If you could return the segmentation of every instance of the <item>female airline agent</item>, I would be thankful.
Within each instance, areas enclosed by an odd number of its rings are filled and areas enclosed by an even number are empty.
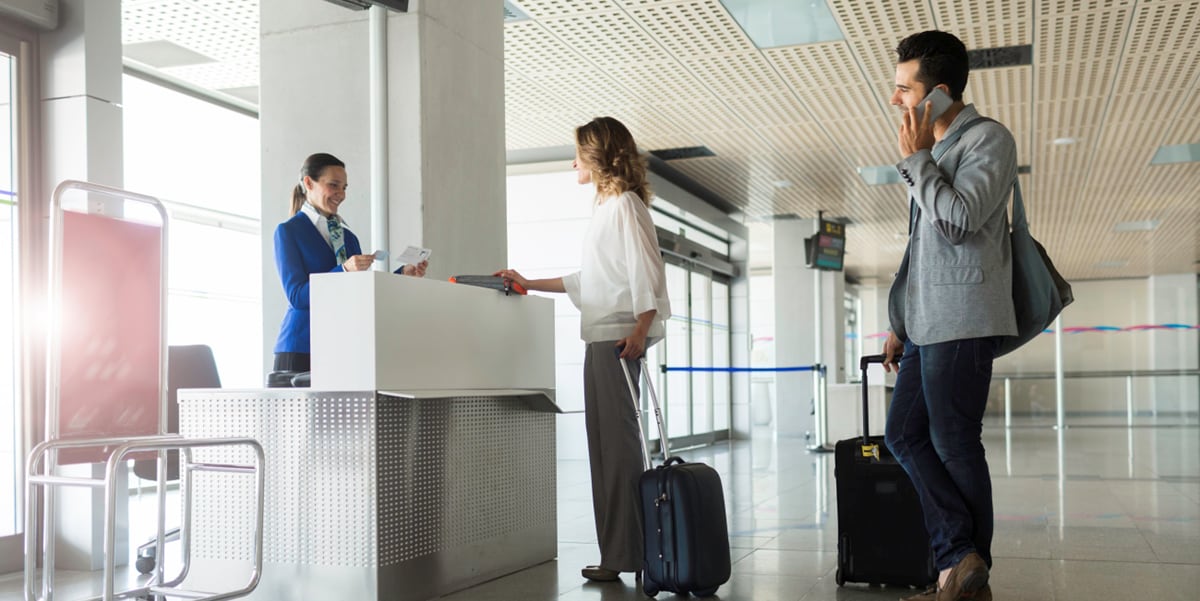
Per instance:
[[[640,436],[634,407],[619,360],[641,358],[646,348],[664,336],[664,322],[670,315],[663,262],[649,208],[650,199],[645,164],[628,129],[616,119],[603,116],[575,129],[577,182],[596,186],[595,206],[584,241],[581,271],[563,277],[529,280],[509,268],[495,273],[530,290],[566,292],[581,312],[582,337],[586,345],[584,372],[585,419],[592,479],[593,504],[601,561],[582,570],[583,577],[596,581],[618,580],[620,572],[639,572],[643,562],[643,540],[636,485],[641,472],[644,443]],[[639,372],[635,363],[630,373],[636,380]]]
[[[309,275],[316,273],[369,270],[376,259],[374,255],[362,253],[358,238],[347,228],[337,210],[345,199],[347,177],[344,162],[329,154],[317,153],[306,158],[301,169],[301,180],[292,191],[291,218],[276,227],[274,238],[276,264],[289,305],[275,345],[274,372],[301,372],[310,370],[310,334]],[[424,277],[427,261],[418,264],[401,266],[395,273],[418,277]]]

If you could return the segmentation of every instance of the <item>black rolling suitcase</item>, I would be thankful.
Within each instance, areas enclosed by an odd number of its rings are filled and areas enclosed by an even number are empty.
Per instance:
[[[838,519],[838,551],[836,581],[839,586],[847,582],[924,587],[936,581],[937,574],[918,496],[907,474],[885,446],[883,436],[869,436],[869,412],[867,396],[867,368],[872,363],[882,363],[884,355],[868,355],[861,358],[863,409],[863,436],[840,441],[835,446],[835,471]]]
[[[715,594],[718,588],[729,580],[731,569],[730,550],[722,485],[718,473],[711,467],[701,463],[686,463],[679,456],[670,457],[668,441],[661,417],[661,411],[643,358],[641,372],[653,406],[665,460],[661,466],[654,467],[643,445],[644,471],[638,485],[644,537],[643,592],[652,597],[662,591],[706,597]],[[620,359],[634,404],[641,439],[645,441],[637,392],[625,361]]]

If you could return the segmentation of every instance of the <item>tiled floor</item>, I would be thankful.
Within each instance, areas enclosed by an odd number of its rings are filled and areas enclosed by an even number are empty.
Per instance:
[[[1200,600],[1200,427],[1192,426],[1152,428],[1070,428],[1061,437],[1051,429],[989,427],[985,431],[996,501],[995,565],[991,576],[994,598],[1002,600]],[[799,440],[774,440],[765,434],[750,440],[682,453],[688,460],[708,462],[720,471],[726,488],[733,548],[733,576],[714,599],[746,601],[874,600],[898,598],[905,590],[851,585],[840,589],[834,582],[837,528],[832,455],[810,455]],[[556,560],[443,598],[447,601],[612,601],[645,599],[629,574],[619,583],[589,584],[579,577],[579,567],[597,560],[586,462],[559,462],[559,556]],[[0,577],[0,601],[19,599],[20,577]]]

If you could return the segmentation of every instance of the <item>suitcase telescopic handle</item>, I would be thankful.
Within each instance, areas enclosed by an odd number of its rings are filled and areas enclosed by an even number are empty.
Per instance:
[[[670,461],[669,443],[662,419],[660,406],[643,356],[639,359],[640,373],[652,402],[652,406],[660,436],[660,443],[662,447],[664,466]],[[640,407],[639,397],[626,361],[618,356],[618,361],[621,365],[628,387],[633,405],[641,443],[644,467],[647,471],[653,467],[649,454],[646,449],[646,436],[642,424],[642,413]]]
[[[883,354],[874,354],[872,355],[865,355],[860,358],[860,365],[862,385],[863,434],[862,435],[862,443],[864,447],[869,446],[869,415],[868,392],[868,366],[873,363],[878,363],[882,364],[887,357]],[[893,356],[893,361],[899,362],[903,354],[897,354]]]

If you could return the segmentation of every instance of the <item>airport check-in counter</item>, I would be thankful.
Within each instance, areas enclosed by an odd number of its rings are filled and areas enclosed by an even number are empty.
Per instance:
[[[187,437],[250,436],[264,445],[267,465],[263,578],[252,599],[427,599],[553,559],[557,553],[556,508],[553,301],[544,298],[503,294],[495,290],[376,272],[318,274],[311,278],[312,389],[190,390],[180,392],[180,430]],[[232,509],[243,489],[226,474],[198,475],[191,546],[194,562],[218,574],[250,559],[240,556],[250,516]],[[240,461],[235,451],[208,451],[205,461]]]

